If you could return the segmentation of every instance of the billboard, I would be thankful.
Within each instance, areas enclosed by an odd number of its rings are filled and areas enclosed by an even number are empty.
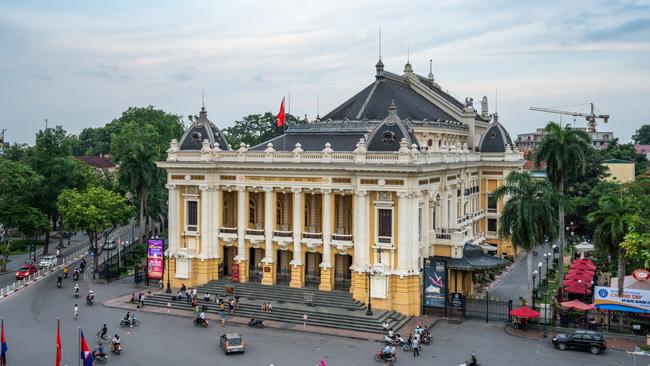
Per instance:
[[[641,313],[650,313],[650,291],[633,289],[625,289],[621,297],[618,292],[618,288],[614,287],[608,287],[596,286],[594,293],[594,303],[597,309],[602,310],[611,310]]]
[[[444,259],[434,257],[425,259],[424,266],[424,278],[423,282],[424,290],[424,307],[446,308],[447,286],[447,261]]]
[[[164,239],[148,239],[147,242],[147,273],[148,279],[163,279],[164,263]]]

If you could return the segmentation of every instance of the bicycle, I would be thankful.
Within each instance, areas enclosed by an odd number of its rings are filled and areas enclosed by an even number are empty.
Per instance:
[[[98,343],[102,342],[108,342],[110,341],[110,337],[106,334],[103,334],[102,336],[102,330],[98,331],[95,337],[95,341]]]

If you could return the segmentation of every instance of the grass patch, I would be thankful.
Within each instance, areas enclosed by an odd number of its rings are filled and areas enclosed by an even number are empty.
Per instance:
[[[10,241],[9,247],[9,255],[14,255],[25,254],[30,252],[31,242],[33,241],[29,240],[17,239]],[[37,250],[44,245],[44,240],[35,240]]]

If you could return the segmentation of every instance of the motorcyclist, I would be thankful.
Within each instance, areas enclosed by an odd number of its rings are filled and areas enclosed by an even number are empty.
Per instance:
[[[57,278],[57,286],[59,286],[59,288],[62,284],[62,282],[63,278],[61,274],[59,274]]]
[[[127,311],[127,313],[124,319],[130,326],[131,324],[131,320],[132,322],[130,311]]]
[[[478,366],[478,364],[477,359],[475,354],[473,353],[471,356],[469,361],[467,361],[467,365],[470,366]]]
[[[102,343],[101,342],[98,344],[98,348],[94,351],[93,352],[93,358],[95,359],[102,358],[106,357],[106,353],[104,351]]]
[[[79,278],[79,269],[75,269],[73,273],[73,278],[76,282]]]
[[[64,278],[67,278],[68,274],[69,271],[68,266],[65,266],[63,269]]]
[[[81,259],[79,268],[81,272],[83,272],[85,268],[86,264],[86,263],[85,259]]]
[[[205,323],[205,312],[201,311],[198,316],[197,319],[197,324],[200,324],[198,325]]]
[[[80,289],[78,283],[76,285],[75,283],[74,294],[78,296],[79,294]]]
[[[116,333],[115,335],[111,341],[112,346],[114,350],[120,348],[121,346],[121,342],[120,338]]]
[[[107,332],[107,328],[106,324],[104,324],[100,332],[100,342],[99,342],[101,345],[101,339],[102,339],[106,336]]]
[[[384,348],[382,352],[382,358],[385,359],[391,356],[391,345],[387,343]]]
[[[93,290],[90,290],[87,296],[87,301],[94,301],[94,297],[95,298]]]

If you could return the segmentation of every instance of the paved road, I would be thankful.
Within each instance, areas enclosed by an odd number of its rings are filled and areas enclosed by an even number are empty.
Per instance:
[[[298,365],[313,366],[321,359],[325,359],[328,365],[377,365],[372,356],[380,347],[379,343],[272,329],[258,329],[229,325],[226,330],[240,332],[246,339],[248,346],[246,354],[226,356],[217,349],[217,337],[224,329],[212,326],[206,329],[193,327],[189,318],[143,313],[137,315],[143,325],[130,329],[119,328],[119,319],[125,315],[122,311],[97,305],[90,307],[72,296],[72,280],[66,280],[63,290],[55,288],[55,278],[49,278],[25,289],[15,296],[0,301],[0,316],[4,317],[8,347],[8,364],[12,366],[52,364],[55,356],[55,338],[56,318],[60,316],[63,348],[63,364],[76,365],[78,354],[78,327],[82,327],[92,346],[92,335],[106,322],[112,335],[117,331],[122,337],[125,350],[120,356],[111,356],[109,363],[115,365],[247,365]],[[442,321],[433,330],[434,344],[424,347],[422,356],[416,359],[409,353],[399,351],[398,365],[457,365],[475,351],[482,365],[517,366],[574,366],[578,365],[607,366],[648,365],[650,358],[641,358],[616,351],[610,351],[598,356],[572,351],[563,352],[555,350],[546,342],[509,336],[504,331],[502,324],[488,324],[478,321],[468,321],[462,324],[449,324]],[[92,286],[100,302],[136,290],[130,278],[113,283],[90,285],[87,281],[81,284],[83,295]],[[73,304],[78,301],[81,309],[80,319],[73,320]]]
[[[527,278],[528,274],[526,266],[526,256],[524,252],[522,255],[518,256],[515,262],[511,267],[509,271],[501,281],[490,291],[490,295],[504,301],[512,300],[514,306],[519,306],[520,303],[519,298],[529,296],[527,285]],[[550,246],[542,245],[537,248],[538,255],[533,257],[533,270],[537,270],[538,263],[542,261],[542,276],[546,274],[546,262],[543,257],[544,253],[552,252]],[[548,261],[549,266],[552,266],[552,261]],[[536,283],[538,283],[539,277],[537,277]]]

